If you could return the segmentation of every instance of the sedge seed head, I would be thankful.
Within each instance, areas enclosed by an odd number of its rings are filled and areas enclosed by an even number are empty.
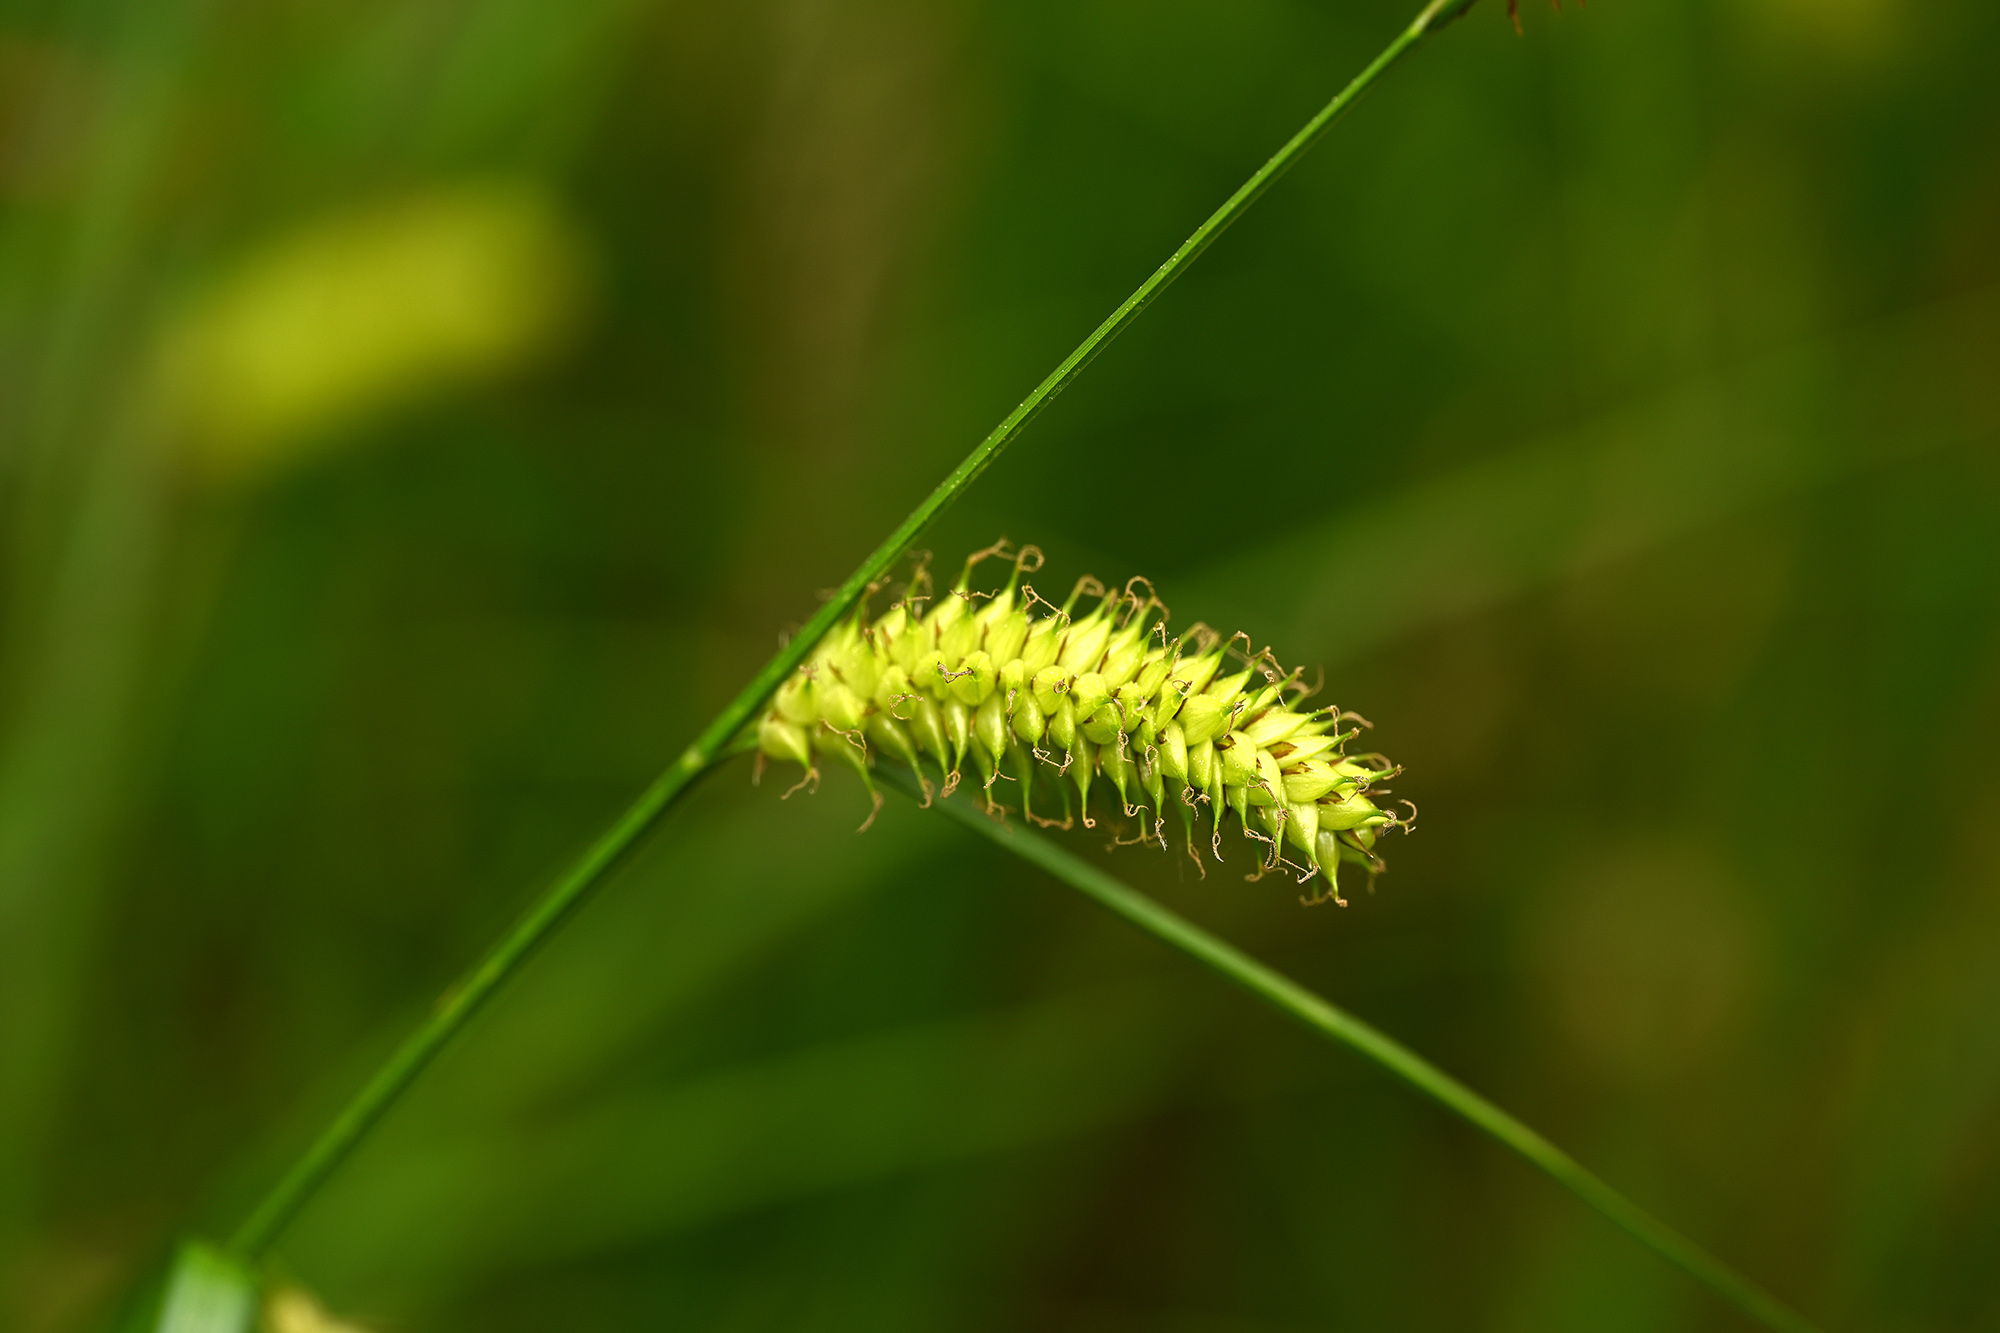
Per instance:
[[[1060,608],[1021,581],[1042,564],[1040,551],[1001,543],[971,557],[955,587],[933,598],[922,567],[896,605],[871,621],[864,603],[777,692],[756,727],[761,755],[815,772],[819,759],[853,768],[867,783],[872,765],[885,760],[941,777],[946,795],[966,780],[977,781],[990,814],[1014,810],[1043,827],[1110,824],[1120,841],[1167,845],[1170,820],[1198,866],[1221,857],[1226,821],[1255,848],[1255,879],[1285,866],[1318,884],[1308,901],[1340,901],[1337,874],[1343,862],[1378,873],[1377,837],[1410,821],[1377,801],[1396,769],[1378,755],[1349,757],[1344,748],[1366,724],[1352,713],[1301,707],[1306,688],[1242,635],[1226,640],[1203,625],[1171,637],[1163,605],[1142,578],[1115,590],[1086,577]],[[1003,586],[990,592],[972,586],[976,567],[993,558],[1012,564]]]

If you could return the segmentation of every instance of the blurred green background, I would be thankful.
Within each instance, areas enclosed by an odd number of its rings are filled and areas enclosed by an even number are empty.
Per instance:
[[[224,1232],[441,988],[692,734],[894,522],[1236,183],[1406,21],[1414,0],[776,0],[642,5],[631,0],[76,0],[6,6],[0,54],[0,1327],[86,1329],[177,1231]],[[1398,71],[1051,409],[926,540],[945,562],[1002,534],[1049,550],[1045,582],[1151,575],[1178,616],[1248,630],[1371,718],[1425,814],[1372,897],[1307,911],[1290,885],[1121,849],[1113,868],[1425,1052],[1833,1328],[2000,1329],[2000,85],[2000,8],[1974,0],[1612,0],[1510,27],[1492,0]],[[865,795],[844,777],[784,804],[738,765],[709,782],[441,1063],[283,1242],[283,1266],[334,1310],[379,1330],[1665,1330],[1740,1327],[1737,1318],[1466,1126],[944,822],[897,803],[862,837]]]

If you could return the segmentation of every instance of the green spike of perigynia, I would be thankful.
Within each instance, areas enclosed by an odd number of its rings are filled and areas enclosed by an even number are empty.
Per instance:
[[[1176,805],[1190,855],[1204,865],[1197,824],[1213,821],[1206,843],[1218,859],[1226,816],[1252,841],[1252,879],[1289,864],[1303,880],[1323,875],[1309,901],[1342,901],[1333,884],[1342,859],[1379,872],[1376,837],[1407,821],[1370,798],[1398,770],[1376,754],[1350,758],[1343,748],[1359,729],[1338,730],[1354,713],[1298,707],[1299,674],[1286,674],[1243,634],[1227,641],[1202,624],[1176,636],[1167,629],[1164,604],[1138,579],[1116,591],[1086,577],[1058,609],[1020,580],[1041,565],[1039,551],[1002,544],[973,555],[956,585],[924,606],[922,578],[883,616],[857,619],[832,632],[772,701],[756,729],[757,746],[767,758],[812,767],[817,757],[868,774],[877,761],[942,771],[947,794],[969,763],[993,812],[1014,810],[1042,824],[1034,805],[1059,800],[1067,823],[1073,809],[1086,827],[1096,827],[1089,797],[1110,788],[1116,839],[1164,846],[1168,804]],[[989,594],[972,583],[982,561],[1013,563],[1003,585]],[[1074,619],[1071,608],[1086,595],[1100,600]]]

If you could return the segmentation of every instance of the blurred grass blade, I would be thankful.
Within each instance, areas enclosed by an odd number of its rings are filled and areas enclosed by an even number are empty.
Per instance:
[[[1664,1258],[1761,1323],[1783,1333],[1814,1333],[1814,1326],[1758,1286],[1641,1209],[1535,1131],[1389,1037],[1033,831],[988,817],[962,797],[931,799],[950,818],[1088,896],[1117,915],[1208,966],[1309,1027],[1376,1062],[1515,1151]],[[887,763],[878,769],[879,779],[914,800],[928,799],[912,773]]]
[[[681,755],[583,854],[440,1002],[262,1200],[230,1240],[232,1252],[256,1259],[446,1044],[627,854],[701,774],[722,757],[780,683],[802,664],[820,639],[908,549],[922,531],[984,471],[1053,397],[1229,227],[1393,66],[1425,38],[1463,13],[1474,0],[1432,0],[1376,57],[1240,186],[985,437],[907,517],[710,723]]]
[[[1231,548],[1209,566],[1177,580],[1182,599],[1243,607],[1244,618],[1277,627],[1330,669],[1386,643],[1666,545],[1688,534],[1845,478],[1904,470],[1927,456],[1991,437],[1995,414],[1978,386],[1986,367],[1962,367],[1953,353],[1985,342],[1984,331],[2000,326],[2000,289],[1988,287],[1686,380],[1650,400],[1609,411],[1564,433],[1481,455],[1469,463],[1318,521],[1288,525],[1268,540]],[[1848,437],[1785,409],[1801,383],[1832,404],[1827,417],[1870,424]],[[1281,584],[1259,576],[1271,567],[1293,571]]]
[[[959,1169],[1010,1169],[1042,1150],[1139,1123],[1181,1077],[1179,1046],[1133,1040],[1134,1032],[1206,1032],[1216,1023],[1179,989],[1150,982],[1098,983],[1017,1003],[887,1024],[758,1053],[718,1069],[701,1069],[500,1119],[429,1114],[420,1134],[399,1126],[371,1149],[368,1162],[319,1202],[288,1245],[329,1291],[440,1289],[483,1273],[539,1271],[636,1249],[661,1255],[735,1225],[764,1226],[775,1211],[802,1203],[839,1210],[872,1193],[922,1189]],[[960,835],[941,821],[911,820],[952,841]]]
[[[247,1333],[252,1328],[257,1306],[257,1278],[252,1271],[217,1249],[199,1242],[183,1243],[169,1271],[156,1315],[126,1328],[147,1333]]]

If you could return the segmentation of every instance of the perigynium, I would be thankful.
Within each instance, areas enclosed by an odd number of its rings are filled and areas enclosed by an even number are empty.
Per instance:
[[[1120,842],[1167,844],[1169,810],[1177,818],[1190,856],[1203,867],[1197,823],[1206,818],[1208,851],[1220,862],[1225,812],[1259,847],[1253,879],[1284,866],[1298,872],[1301,884],[1324,873],[1324,886],[1309,901],[1341,901],[1337,875],[1343,860],[1379,873],[1378,837],[1412,818],[1375,803],[1399,769],[1379,754],[1345,752],[1368,722],[1333,705],[1305,711],[1308,686],[1242,633],[1226,638],[1202,623],[1171,634],[1167,608],[1143,577],[1112,590],[1086,575],[1057,607],[1021,579],[1041,567],[1042,552],[1002,542],[970,556],[954,586],[933,597],[927,566],[920,565],[901,598],[871,622],[864,599],[775,693],[756,730],[760,755],[804,766],[803,785],[816,783],[821,755],[854,769],[866,783],[878,755],[923,772],[926,758],[943,772],[942,795],[958,787],[970,760],[991,814],[1013,809],[1040,826],[1097,826],[1093,796],[1136,832]],[[990,557],[1012,560],[1012,574],[991,592],[971,588],[972,570]]]

